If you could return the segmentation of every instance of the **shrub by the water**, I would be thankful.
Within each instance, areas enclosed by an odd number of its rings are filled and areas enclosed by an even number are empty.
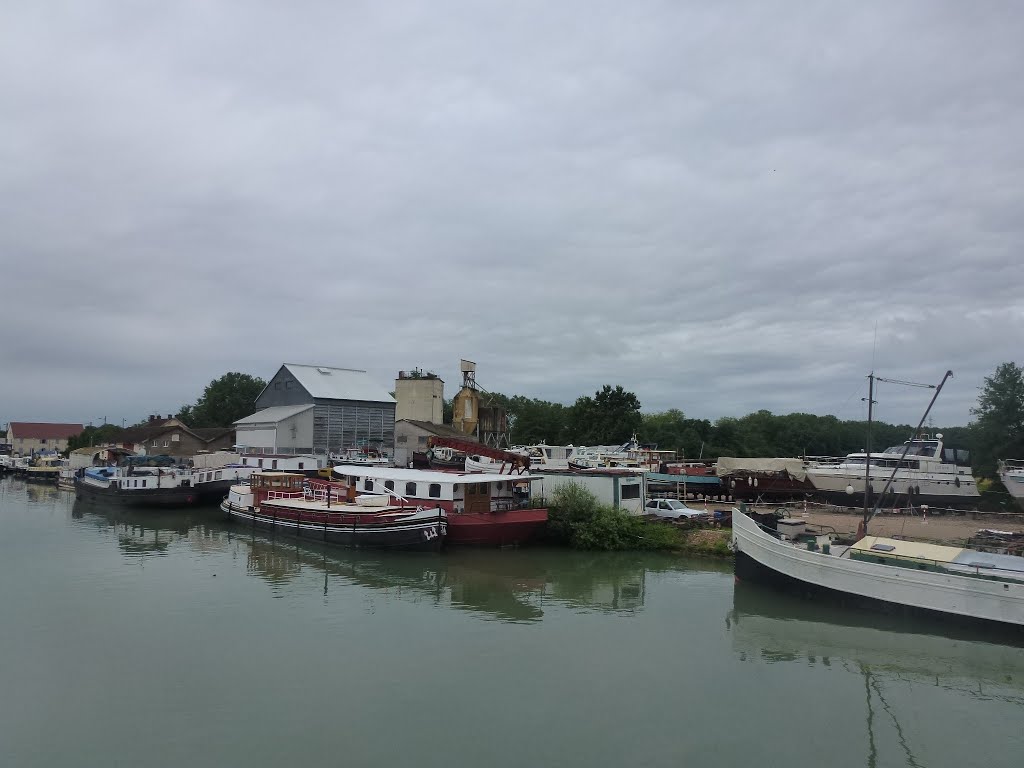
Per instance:
[[[571,483],[557,489],[553,494],[549,515],[549,532],[553,538],[574,548],[592,550],[670,550],[682,548],[684,542],[682,535],[675,527],[668,525],[647,524],[643,519],[607,505],[600,504],[592,492],[577,484]]]

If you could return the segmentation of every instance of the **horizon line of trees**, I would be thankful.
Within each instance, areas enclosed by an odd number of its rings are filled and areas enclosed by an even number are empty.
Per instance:
[[[506,409],[512,440],[519,445],[537,443],[586,445],[623,444],[635,434],[640,443],[676,452],[680,459],[712,461],[720,457],[837,456],[866,449],[867,422],[805,413],[777,415],[763,409],[740,417],[722,417],[716,420],[687,418],[681,408],[643,414],[638,397],[620,386],[605,385],[592,396],[580,396],[571,406],[516,394],[484,393],[485,403]],[[947,444],[969,448],[974,471],[984,476],[993,476],[999,458],[1024,458],[1024,369],[1012,362],[1003,363],[986,379],[976,407],[971,411],[976,420],[966,427],[928,428],[931,433],[942,433]],[[267,383],[261,378],[232,371],[210,382],[194,404],[183,406],[175,416],[190,428],[227,427],[255,411],[255,401]],[[872,451],[903,443],[911,434],[915,426],[874,421],[871,426]],[[118,426],[87,427],[70,447],[80,447],[112,440],[122,431]],[[445,422],[451,423],[451,400],[445,400]]]

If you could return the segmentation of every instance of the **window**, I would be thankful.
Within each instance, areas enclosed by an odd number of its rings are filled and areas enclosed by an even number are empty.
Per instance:
[[[142,480],[142,487],[145,488],[147,483],[146,479]]]
[[[165,448],[169,447],[169,441],[165,440],[163,442],[163,446],[161,446]]]
[[[441,488],[440,484],[435,483],[429,485],[428,496],[431,498],[440,498],[441,492]]]
[[[274,389],[279,391],[281,388],[281,383],[279,382],[275,382],[274,385]]]
[[[403,435],[399,435],[397,438],[397,442],[400,443],[406,443],[407,441],[407,436]]]
[[[299,462],[298,465],[298,469],[300,470],[304,469],[304,462]]]
[[[157,447],[157,441],[158,440],[154,439],[151,444],[152,447]]]
[[[418,437],[418,445],[422,446],[427,444],[427,436],[422,436],[422,435]]]
[[[365,490],[368,491],[373,491],[374,489],[374,483],[372,479],[367,479],[365,482]]]
[[[44,438],[40,441],[42,445],[46,445],[47,440]]]
[[[215,480],[219,480],[222,479],[222,471],[216,471],[214,477]]]
[[[621,488],[621,499],[633,499],[640,498],[640,484],[633,484],[631,485],[623,485]]]
[[[407,482],[406,484],[405,495],[411,497],[416,497],[416,482]]]
[[[258,467],[262,469],[263,467],[263,459],[259,459],[258,462]]]
[[[278,460],[272,460],[272,466],[271,468],[275,470],[278,468]]]
[[[385,489],[390,491],[394,491],[395,485],[394,481],[390,480],[386,480],[384,484]]]
[[[500,492],[503,488],[503,482],[498,481],[495,485],[495,489]]]
[[[180,434],[176,433],[171,436],[171,441],[174,442],[179,442],[180,440]]]

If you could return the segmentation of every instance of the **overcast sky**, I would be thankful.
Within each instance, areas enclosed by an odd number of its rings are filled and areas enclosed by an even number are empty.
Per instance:
[[[933,412],[936,425],[966,424],[984,377],[1005,361],[1023,362],[1024,6],[1014,2],[731,3],[466,1],[144,2],[5,0],[0,33],[0,420],[132,421],[195,401],[208,381],[234,369],[269,379],[283,361],[363,368],[384,384],[417,365],[438,372],[456,393],[459,358],[475,360],[485,389],[569,403],[608,382],[636,392],[646,412],[678,407],[691,417],[741,416],[761,408],[863,418],[866,373],[932,383],[955,371]],[[881,385],[878,418],[916,423],[930,395],[922,390]]]

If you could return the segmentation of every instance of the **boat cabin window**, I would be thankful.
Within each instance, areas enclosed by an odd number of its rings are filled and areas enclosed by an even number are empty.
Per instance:
[[[299,470],[303,470],[304,468],[304,462],[298,462],[298,468]]]
[[[417,492],[416,483],[414,482],[407,482],[405,489],[405,495],[411,497],[415,497]]]
[[[429,485],[428,493],[429,498],[440,498],[441,494],[441,485],[437,483],[433,483]]]
[[[391,480],[387,480],[384,484],[384,488],[389,491],[394,491],[395,487],[395,483]]]
[[[373,491],[374,489],[374,481],[371,479],[367,479],[365,482],[365,490],[368,491]]]
[[[970,464],[970,458],[969,451],[964,449],[944,448],[942,454],[942,462],[966,466]]]
[[[503,482],[498,481],[500,482],[495,483],[495,490],[500,492],[503,488]]]

